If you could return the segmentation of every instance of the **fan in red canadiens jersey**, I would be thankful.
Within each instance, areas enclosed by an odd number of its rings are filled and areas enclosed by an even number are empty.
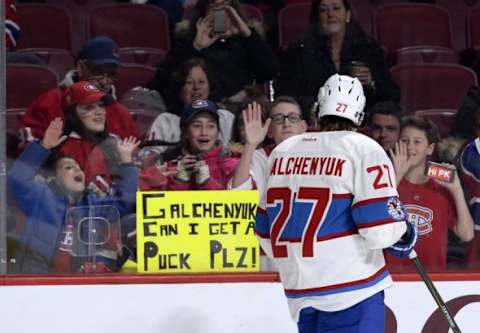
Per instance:
[[[319,132],[306,133],[288,138],[278,145],[269,157],[263,182],[267,185],[261,195],[256,223],[256,232],[263,250],[276,262],[292,316],[298,322],[299,333],[333,332],[338,333],[357,332],[384,333],[385,321],[384,290],[394,284],[385,266],[383,248],[400,257],[407,257],[416,242],[418,232],[414,225],[407,222],[405,211],[399,199],[395,185],[395,175],[392,164],[383,148],[375,141],[355,131],[363,120],[365,101],[362,85],[358,79],[336,74],[328,79],[318,93],[319,114]]]

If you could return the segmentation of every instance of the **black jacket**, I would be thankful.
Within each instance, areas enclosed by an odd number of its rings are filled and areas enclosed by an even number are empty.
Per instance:
[[[302,106],[304,113],[308,113],[312,104],[316,100],[319,89],[331,75],[337,73],[326,38],[318,33],[310,31],[306,35],[303,40],[294,44],[285,51],[281,58],[281,71],[276,84],[277,95],[290,95],[296,98]],[[357,23],[352,20],[347,27],[347,31],[341,52],[341,62],[338,74],[346,75],[350,74],[350,62],[359,61],[364,63],[369,67],[376,88],[364,87],[367,100],[367,107],[381,101],[391,100],[399,102],[400,98],[400,89],[391,78],[389,69],[385,60],[384,52],[377,42],[363,31]]]
[[[252,33],[248,38],[237,36],[229,38],[224,41],[219,40],[209,47],[202,50],[198,51],[193,47],[193,37],[177,38],[174,48],[170,52],[166,61],[157,70],[157,74],[154,80],[148,87],[162,92],[162,86],[165,82],[164,73],[174,71],[184,62],[194,57],[202,58],[207,64],[211,70],[217,85],[216,99],[220,100],[235,94],[246,86],[254,82],[259,83],[263,83],[273,79],[278,69],[278,64],[273,52],[269,46],[255,30],[251,29]]]

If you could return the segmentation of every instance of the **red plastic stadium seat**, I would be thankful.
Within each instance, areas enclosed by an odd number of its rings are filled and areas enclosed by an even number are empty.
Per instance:
[[[259,20],[258,21],[263,23],[264,21],[263,15],[261,11],[256,7],[252,5],[246,4],[242,4],[242,7],[246,16],[247,19]]]
[[[86,33],[86,24],[88,13],[95,7],[101,5],[108,4],[112,4],[116,3],[116,0],[45,0],[43,1],[49,4],[53,4],[64,8],[71,14],[72,24],[72,51],[75,55],[82,47],[86,42],[87,38]]]
[[[295,42],[301,39],[306,32],[308,27],[309,19],[310,3],[300,3],[287,6],[281,9],[278,13],[279,44],[280,48],[286,48],[290,44]]]
[[[455,115],[458,111],[454,109],[430,109],[428,110],[419,110],[415,112],[415,115],[427,117],[435,123],[439,130],[441,137],[445,137],[449,135],[452,129],[454,123]]]
[[[466,18],[468,13],[476,4],[480,4],[480,1],[476,0],[435,0],[435,3],[439,6],[446,9],[448,11],[451,18],[451,23],[452,33],[454,37],[453,42],[455,51],[459,51],[465,49],[466,45],[465,34],[466,30],[465,25]]]
[[[480,5],[470,11],[467,16],[466,27],[467,25],[467,47],[480,48]]]
[[[123,48],[119,50],[120,62],[123,63],[133,63],[152,66],[155,66],[160,63],[165,59],[167,54],[164,50],[160,49],[147,48],[135,47],[129,48]]]
[[[54,70],[60,78],[63,78],[68,71],[74,69],[75,63],[74,58],[70,52],[66,50],[59,49],[41,48],[31,48],[27,49],[22,49],[17,51],[19,52],[35,54],[38,57],[43,61],[45,65]]]
[[[408,0],[349,0],[352,7],[353,14],[357,21],[368,34],[372,35],[372,20],[374,9],[380,5],[388,4],[393,3],[405,2]]]
[[[44,66],[27,64],[7,64],[6,69],[6,94],[7,108],[25,108],[29,106],[32,101],[42,93],[50,89],[57,87],[58,83],[58,76],[54,71]]]
[[[436,108],[443,109],[458,109],[462,102],[468,89],[472,86],[478,86],[476,74],[471,69],[455,64],[404,64],[395,66],[390,70],[393,78],[401,88],[401,105],[406,112],[413,112],[417,110],[430,109]]]
[[[71,51],[72,47],[71,26],[71,18],[69,12],[65,9],[61,7],[51,5],[34,3],[36,4],[20,4],[16,5],[21,29],[21,37],[17,46],[18,49],[27,48],[56,48]]]
[[[170,46],[170,41],[167,15],[164,10],[157,6],[151,5],[127,4],[111,4],[97,7],[92,10],[88,18],[88,27],[89,39],[101,35],[107,36],[116,41],[120,48],[141,47],[148,48],[161,49],[168,53]]]
[[[397,53],[397,64],[431,63],[458,63],[458,57],[452,49],[442,47],[426,46],[415,46],[411,47],[407,47],[399,49]]]
[[[374,36],[381,45],[385,47],[390,61],[394,63],[397,50],[404,47],[413,46],[439,46],[453,49],[449,13],[441,7],[429,4],[411,3],[393,4],[379,6],[374,12],[373,23]]]
[[[140,86],[140,87],[144,87],[149,81],[153,79],[155,72],[155,68],[150,66],[141,65],[135,64],[121,64],[118,69],[118,73],[117,80],[115,84],[117,98],[121,100],[125,92],[126,92],[132,88]]]

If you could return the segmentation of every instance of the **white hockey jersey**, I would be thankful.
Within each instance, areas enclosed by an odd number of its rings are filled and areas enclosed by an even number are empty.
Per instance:
[[[392,281],[386,269],[382,250],[398,241],[406,231],[405,212],[398,198],[393,167],[385,152],[375,141],[361,134],[348,131],[308,133],[287,139],[275,148],[269,157],[267,169],[269,173],[265,175],[266,190],[262,193],[257,214],[256,231],[262,247],[269,257],[274,258],[287,296],[292,317],[298,321],[300,309],[311,306],[324,311],[336,311],[345,309],[392,285]]]

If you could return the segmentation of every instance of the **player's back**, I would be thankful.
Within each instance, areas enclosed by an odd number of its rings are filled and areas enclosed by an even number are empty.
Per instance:
[[[268,165],[270,172],[267,184],[267,191],[260,204],[266,206],[267,226],[257,219],[257,233],[264,249],[271,249],[271,254],[276,260],[293,315],[305,303],[323,310],[332,311],[343,309],[384,289],[392,283],[386,269],[381,248],[392,244],[399,238],[389,230],[402,212],[396,210],[399,204],[391,164],[385,152],[375,141],[361,134],[348,131],[331,132],[307,133],[287,139],[275,148],[270,156]],[[387,212],[387,205],[392,205],[392,212]],[[387,230],[387,237],[381,236]]]
[[[350,131],[336,131],[334,132],[323,132],[307,133],[289,138],[275,148],[269,161],[270,176],[269,183],[274,186],[278,182],[283,185],[290,185],[296,187],[308,184],[318,186],[330,186],[333,193],[353,193],[354,169],[364,155],[374,152],[383,151],[377,142],[362,134]]]

